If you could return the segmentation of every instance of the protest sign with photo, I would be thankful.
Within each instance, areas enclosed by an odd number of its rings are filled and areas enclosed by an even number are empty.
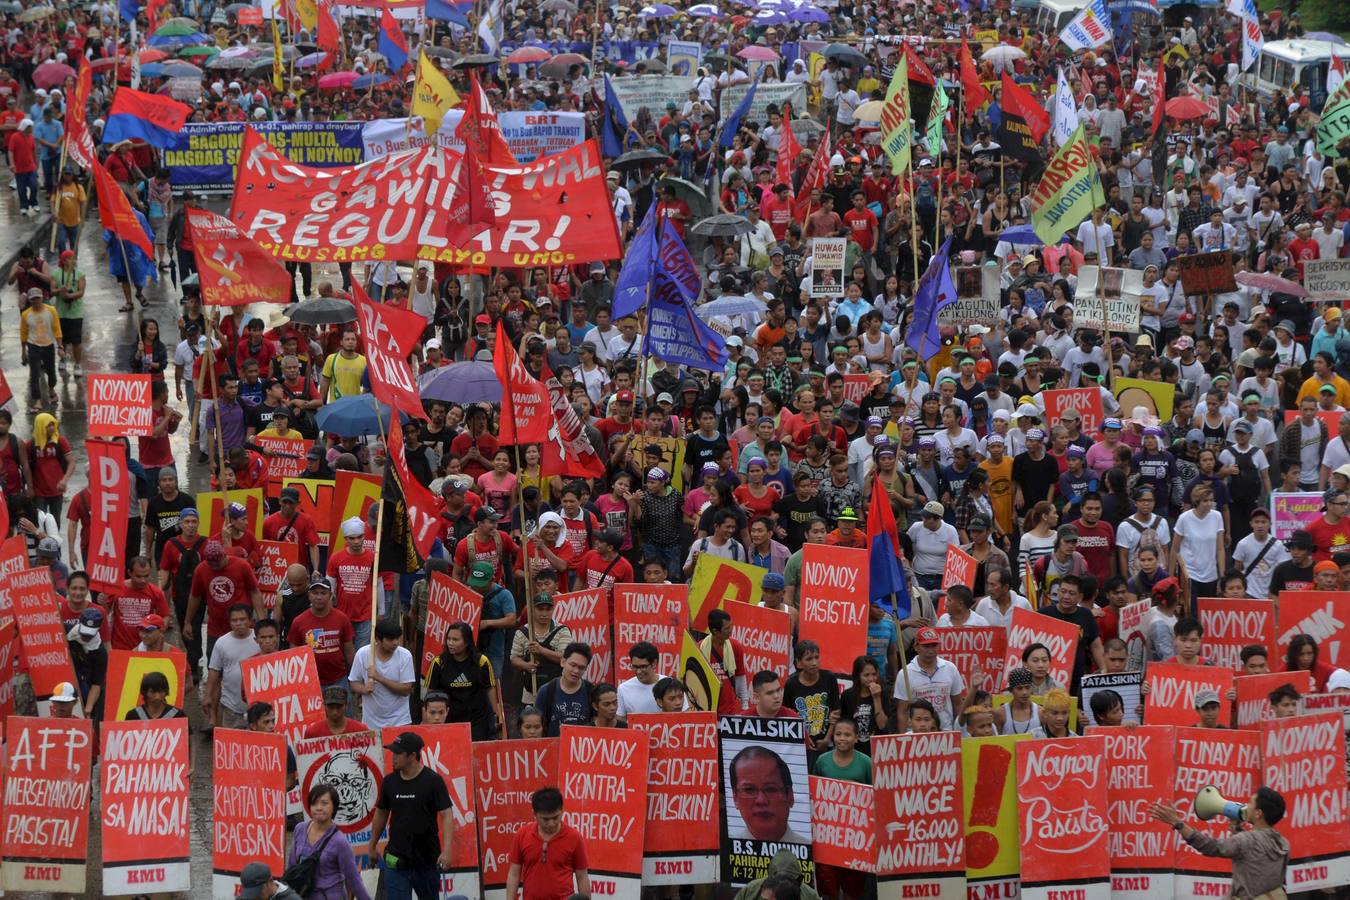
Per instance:
[[[663,675],[672,675],[678,671],[681,637],[687,622],[687,605],[688,587],[684,585],[624,584],[613,585],[613,598],[615,641],[615,679],[620,682],[633,675],[629,662],[629,652],[634,644],[645,641],[655,646],[660,655],[656,670]]]
[[[627,900],[638,900],[641,894],[647,805],[648,735],[632,729],[608,729],[563,725],[559,740],[559,786],[567,800],[563,820],[577,830],[586,844],[592,888],[596,894]]]
[[[1142,628],[1144,619],[1147,613],[1152,607],[1152,599],[1145,599],[1135,603],[1129,604],[1121,608],[1118,615],[1117,633],[1119,638],[1128,644],[1136,639],[1140,641],[1144,640]]]
[[[88,435],[100,437],[149,437],[153,432],[152,411],[150,399],[152,376],[147,374],[115,374],[87,373]]]
[[[1034,643],[1044,644],[1050,651],[1049,677],[1058,684],[1070,685],[1079,637],[1079,627],[1073,623],[1063,621],[1016,606],[1012,612],[1008,633],[1007,649],[1002,686],[1006,688],[1007,674],[1022,665],[1022,654],[1025,648]]]
[[[1107,900],[1111,895],[1111,862],[1108,838],[1108,783],[1105,739],[1096,735],[1066,739],[1027,740],[1017,746],[1017,785],[1020,822],[1021,896],[1027,900],[1049,900],[1060,896],[1060,890],[1072,885],[1074,896],[1088,900]]]
[[[717,717],[713,712],[692,711],[676,713],[643,713],[628,716],[629,728],[646,732],[648,739],[647,799],[643,849],[643,885],[661,886],[715,882],[718,878],[720,808]]]
[[[974,557],[960,548],[958,544],[948,544],[942,576],[941,586],[944,590],[953,585],[963,585],[967,587],[973,587],[978,563]]]
[[[246,532],[258,540],[262,540],[262,522],[267,513],[263,488],[251,488],[249,489],[233,489],[228,492],[228,502],[225,493],[217,491],[198,493],[196,497],[200,518],[200,534],[205,535],[216,535],[220,534],[224,517],[224,510],[227,503],[235,503],[244,505],[246,512]]]
[[[868,614],[869,550],[820,544],[805,544],[802,549],[802,568],[798,602],[800,640],[815,640],[820,645],[820,664],[822,668],[838,672],[850,672],[853,660],[865,651]]]
[[[962,742],[958,732],[874,736],[871,742],[876,811],[876,856],[877,891],[879,900],[915,897],[964,898],[967,862],[964,833],[965,797],[962,788]]]
[[[1237,671],[1242,670],[1241,652],[1246,646],[1259,645],[1272,652],[1275,642],[1275,609],[1273,601],[1265,599],[1221,598],[1198,598],[1196,602],[1197,614],[1204,631],[1201,655],[1212,665]]]
[[[1019,815],[1017,797],[1016,747],[1020,742],[1032,739],[1026,734],[964,739],[960,743],[962,766],[962,791],[965,826],[966,875],[969,889],[993,897],[1017,897],[1020,880]]]
[[[190,890],[190,859],[189,808],[191,785],[188,720],[180,716],[176,719],[106,723],[102,726],[100,762],[101,780],[100,815],[102,826],[103,894],[114,896]]]
[[[1315,688],[1312,673],[1305,672],[1270,672],[1253,675],[1239,675],[1233,680],[1236,693],[1234,722],[1237,728],[1253,728],[1274,717],[1269,701],[1269,694],[1284,685],[1292,685],[1302,696],[1309,693]]]
[[[276,609],[279,599],[279,592],[289,566],[300,562],[298,545],[287,541],[262,540],[257,542],[259,563],[255,571],[265,607],[270,611]]]
[[[1205,823],[1193,813],[1192,804],[1198,791],[1212,783],[1225,798],[1242,798],[1238,802],[1246,802],[1261,784],[1259,740],[1256,732],[1185,727],[1176,729],[1174,790],[1173,801],[1187,825],[1221,840],[1231,834],[1231,821],[1219,815]],[[1223,858],[1203,856],[1178,837],[1176,838],[1175,897],[1226,897],[1231,886],[1232,861]]]
[[[744,657],[741,664],[748,680],[752,679],[755,672],[771,670],[779,674],[780,679],[785,683],[789,675],[789,666],[792,656],[792,638],[790,614],[786,609],[780,610],[738,602],[728,602],[722,608],[732,616],[732,638],[744,649]]]
[[[991,327],[999,315],[1000,301],[999,271],[996,265],[986,266],[961,266],[952,268],[953,281],[957,290],[957,301],[941,308],[938,318],[941,325],[967,326],[976,324]]]
[[[1319,519],[1323,508],[1323,494],[1319,492],[1272,493],[1270,494],[1271,534],[1279,540],[1286,540],[1294,531],[1304,529],[1306,525]]]
[[[594,684],[605,682],[613,684],[613,648],[609,618],[610,612],[606,590],[602,588],[593,588],[567,593],[554,594],[553,620],[569,627],[575,641],[586,643],[591,649],[593,654],[584,677]]]
[[[724,606],[726,601],[738,601],[750,604],[758,604],[762,598],[762,578],[769,571],[762,567],[730,560],[708,554],[700,554],[689,582],[688,602],[690,627],[697,631],[707,631],[707,614],[710,610]]]
[[[130,471],[127,465],[127,449],[120,442],[90,439],[85,442],[89,468],[89,496],[90,516],[86,565],[91,589],[101,592],[117,592],[124,586],[126,566],[126,545],[132,497]]]
[[[1275,658],[1284,660],[1293,637],[1299,634],[1309,635],[1318,643],[1318,662],[1341,668],[1350,667],[1350,616],[1344,612],[1350,605],[1350,592],[1338,591],[1297,591],[1287,590],[1280,593]]]
[[[9,594],[22,648],[22,659],[27,668],[35,697],[42,701],[50,697],[59,683],[76,681],[65,630],[61,621],[58,600],[53,590],[50,571],[45,568],[22,570],[7,577]]]
[[[1140,270],[1083,265],[1079,267],[1078,279],[1074,297],[1074,327],[1094,330],[1132,333],[1140,331],[1140,297],[1143,287],[1143,276]]]
[[[1224,252],[1196,253],[1177,257],[1183,290],[1188,295],[1200,295],[1229,293],[1237,290],[1231,254]]]
[[[1347,827],[1346,798],[1347,791],[1346,740],[1342,713],[1330,710],[1263,722],[1260,727],[1262,783],[1283,795],[1286,805],[1286,816],[1279,824],[1280,833],[1290,842],[1289,864],[1285,871],[1285,888],[1290,892],[1314,891],[1350,884],[1350,831]]]
[[[334,529],[333,522],[333,512],[335,489],[335,480],[325,479],[288,478],[282,480],[282,487],[294,487],[300,493],[298,512],[305,514],[314,522],[320,546],[329,546],[331,533]]]
[[[1304,260],[1302,264],[1303,284],[1313,300],[1326,301],[1339,300],[1350,295],[1350,259],[1340,258]]]
[[[1136,407],[1144,407],[1148,415],[1156,417],[1162,422],[1172,417],[1175,397],[1175,389],[1173,385],[1136,378],[1116,377],[1113,391],[1121,410],[1132,410]]]
[[[742,716],[721,716],[718,721],[722,794],[723,798],[721,880],[737,887],[766,876],[773,854],[786,848],[798,859],[805,880],[813,881],[814,867],[811,857],[812,830],[805,720],[798,718],[765,718]]]
[[[283,734],[293,743],[303,737],[305,729],[323,719],[324,713],[320,685],[313,648],[304,646],[243,660],[240,664],[243,694],[248,703],[263,701],[272,705],[275,715],[277,732]]]
[[[445,634],[449,626],[461,622],[468,623],[477,638],[482,608],[481,595],[442,572],[433,572],[428,587],[426,624],[424,628],[423,653],[418,669],[421,676],[425,677],[435,659],[443,651]]]
[[[477,742],[472,745],[474,769],[474,787],[478,816],[482,887],[484,900],[504,900],[509,866],[508,856],[516,831],[534,820],[530,804],[531,794],[542,787],[558,785],[559,739],[553,738]]]
[[[815,237],[810,240],[810,249],[812,256],[810,297],[839,297],[844,291],[844,272],[847,243],[847,238],[835,238]]]
[[[1226,695],[1233,686],[1234,672],[1217,667],[1168,662],[1149,664],[1146,675],[1148,690],[1144,720],[1151,725],[1195,726],[1200,722],[1194,701],[1196,694],[1203,690],[1212,690],[1218,695],[1220,704],[1219,723],[1231,722],[1231,702]]]
[[[5,891],[33,891],[83,894],[86,886],[92,758],[92,723],[84,719],[58,719],[12,716],[5,722],[5,747],[3,823],[3,867],[0,871],[0,883]]]
[[[1149,813],[1150,803],[1173,795],[1175,729],[1170,726],[1141,726],[1137,727],[1091,727],[1084,733],[1103,737],[1106,747],[1109,824],[1108,844],[1112,874],[1111,897],[1115,900],[1144,900],[1173,896],[1176,837],[1170,826],[1154,819]]]
[[[311,789],[322,782],[337,788],[341,801],[334,820],[356,857],[358,868],[371,868],[379,863],[367,856],[377,799],[384,770],[380,735],[372,730],[297,740],[292,743],[297,763],[299,795],[306,804]]]
[[[805,113],[807,107],[806,84],[792,82],[779,82],[771,80],[772,64],[771,69],[755,88],[755,94],[743,122],[757,122],[762,128],[768,124],[767,107],[772,103],[781,111],[787,103],[795,110]],[[728,85],[721,90],[720,102],[723,109],[735,110],[751,87],[751,82],[740,82]],[[843,210],[835,210],[842,215]],[[750,72],[752,79],[755,72]]]
[[[283,735],[221,728],[215,730],[212,743],[213,764],[212,851],[212,900],[233,900],[239,889],[238,875],[249,862],[262,861],[274,872],[283,871],[286,846],[285,808],[286,742]]]
[[[1098,726],[1090,705],[1091,697],[1099,691],[1112,690],[1121,696],[1124,714],[1123,723],[1140,724],[1142,701],[1141,688],[1144,676],[1142,672],[1127,672],[1112,674],[1085,674],[1080,681],[1082,697],[1081,701],[1086,725]]]
[[[935,629],[939,639],[939,656],[955,666],[970,690],[993,690],[1001,683],[1007,652],[1007,630],[1000,626],[972,626]]]
[[[169,689],[166,702],[181,709],[184,704],[184,687],[186,683],[188,666],[186,654],[178,648],[166,645],[164,653],[128,651],[109,648],[107,670],[103,693],[104,722],[120,721],[141,702],[140,687],[143,677],[152,672],[163,674],[168,681]]]
[[[694,41],[671,40],[666,47],[666,61],[669,74],[679,77],[695,76],[703,56],[703,47],[701,43]]]
[[[1040,395],[1044,400],[1047,421],[1051,427],[1059,423],[1065,411],[1072,409],[1079,413],[1082,434],[1095,435],[1100,431],[1104,416],[1101,392],[1096,386],[1042,391]]]
[[[875,788],[867,784],[812,775],[809,779],[812,808],[813,840],[812,856],[816,864],[830,865],[858,872],[875,873],[877,858],[877,825],[875,803]]]

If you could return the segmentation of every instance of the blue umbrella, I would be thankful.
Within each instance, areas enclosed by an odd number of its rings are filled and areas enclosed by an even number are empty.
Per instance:
[[[153,35],[145,42],[150,46],[162,49],[178,49],[189,46],[210,44],[210,40],[207,35],[200,32],[195,32],[190,34],[178,35]]]
[[[167,61],[158,64],[164,77],[179,78],[190,77],[201,78],[203,74],[202,70],[189,63],[178,61]]]
[[[422,376],[418,382],[419,394],[424,401],[436,400],[459,404],[486,403],[499,404],[502,399],[502,385],[498,379],[493,365],[487,362],[465,361],[440,368]]]
[[[752,296],[725,295],[714,300],[697,307],[696,312],[700,318],[707,319],[719,316],[729,316],[749,314],[764,314],[767,310],[767,304]]]
[[[1029,225],[1022,225],[1009,228],[1000,233],[999,239],[1008,243],[1025,246],[1032,245],[1040,245],[1044,243],[1035,233],[1033,226]]]
[[[316,414],[316,424],[321,431],[346,436],[358,436],[377,435],[389,427],[390,407],[384,404],[378,404],[372,394],[361,394],[342,398],[322,406]],[[408,416],[401,414],[401,421],[407,421]]]
[[[153,78],[164,77],[163,65],[160,63],[148,63],[141,66],[141,73],[142,77]]]
[[[391,80],[388,75],[381,73],[374,73],[360,76],[352,81],[352,89],[357,90],[362,90],[381,85],[386,83]]]

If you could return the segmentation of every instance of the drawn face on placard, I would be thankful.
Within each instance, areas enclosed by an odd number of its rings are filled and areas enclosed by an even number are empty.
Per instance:
[[[764,748],[751,746],[744,749],[733,759],[731,766],[734,802],[749,836],[757,840],[780,841],[788,830],[788,817],[795,802],[790,772],[785,762],[776,754]]]
[[[342,832],[358,831],[368,826],[373,818],[375,801],[378,793],[378,774],[368,757],[357,750],[341,750],[333,753],[316,765],[305,787],[306,797],[312,784],[323,783],[331,785],[338,793],[339,807],[334,818]]]

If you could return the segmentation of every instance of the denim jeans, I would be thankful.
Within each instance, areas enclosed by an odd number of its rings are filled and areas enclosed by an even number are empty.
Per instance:
[[[438,870],[433,866],[428,868],[410,869],[384,869],[385,893],[387,900],[411,900],[415,893],[418,900],[439,900],[440,879]]]
[[[35,172],[15,173],[19,202],[21,209],[25,209],[38,206],[38,196],[37,173]]]
[[[67,249],[75,249],[78,240],[79,226],[68,226],[58,223],[57,230],[58,250],[63,251]]]

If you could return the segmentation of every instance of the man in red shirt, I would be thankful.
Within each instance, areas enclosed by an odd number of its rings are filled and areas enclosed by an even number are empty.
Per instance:
[[[860,189],[852,193],[852,208],[844,214],[843,219],[850,239],[859,245],[864,254],[871,254],[878,243],[878,220],[874,213],[866,207],[866,196]]]
[[[346,678],[354,655],[353,638],[354,632],[350,619],[340,610],[333,607],[332,585],[323,575],[317,574],[311,578],[308,591],[310,607],[295,617],[287,633],[287,644],[292,647],[310,646],[314,652],[318,677],[323,687],[339,686],[346,690]]]
[[[29,118],[25,118],[20,121],[17,129],[8,137],[8,147],[11,169],[15,173],[21,215],[32,216],[39,212],[38,199],[36,145],[33,134],[34,122]]]
[[[461,457],[463,473],[472,478],[475,482],[491,468],[491,460],[498,450],[498,441],[487,431],[488,421],[487,412],[482,407],[475,405],[467,408],[466,415],[467,428],[451,441],[451,452]]]
[[[596,426],[603,439],[606,447],[616,434],[640,433],[640,424],[634,417],[634,406],[635,394],[630,390],[619,390],[614,395],[610,408],[611,416],[597,421]]]
[[[1337,491],[1329,491],[1324,499],[1325,508],[1322,516],[1318,519],[1306,524],[1303,529],[1313,538],[1314,550],[1312,557],[1314,563],[1331,559],[1332,555],[1350,548],[1350,518],[1347,518],[1347,503],[1350,498],[1350,494]]]
[[[666,183],[662,187],[661,198],[657,205],[656,214],[659,219],[666,219],[670,220],[674,228],[681,238],[685,237],[686,224],[691,217],[691,207],[677,195],[674,185]]]
[[[761,202],[760,209],[763,218],[768,222],[776,240],[781,241],[786,239],[788,228],[792,220],[793,201],[789,186],[784,183],[779,183],[774,186],[772,193]]]
[[[112,648],[119,650],[133,650],[140,642],[140,627],[147,615],[155,615],[166,618],[171,614],[167,598],[159,587],[149,582],[152,570],[150,560],[142,556],[136,556],[130,563],[129,576],[121,593],[109,596],[106,601],[112,624]]]
[[[630,583],[635,581],[632,565],[618,553],[624,537],[617,531],[603,530],[593,536],[595,547],[583,554],[576,564],[578,576],[577,589],[603,588],[608,592],[615,583]]]
[[[465,581],[474,562],[487,562],[495,566],[494,583],[507,584],[504,558],[507,553],[514,557],[519,554],[519,547],[510,536],[497,527],[502,515],[490,506],[482,506],[473,514],[475,528],[455,546],[453,573],[456,580]]]
[[[369,645],[372,622],[372,580],[375,561],[374,552],[365,548],[365,522],[359,517],[352,517],[342,523],[341,530],[345,543],[344,548],[331,554],[328,561],[327,572],[335,587],[336,607],[350,619],[354,633],[354,639],[357,646]]]
[[[1084,495],[1080,505],[1080,518],[1071,523],[1079,532],[1078,551],[1084,558],[1092,575],[1096,578],[1099,585],[1103,585],[1112,573],[1112,563],[1115,557],[1115,532],[1110,523],[1102,520],[1103,504],[1097,492],[1089,492]]]
[[[305,738],[321,737],[368,731],[368,726],[358,720],[348,717],[346,713],[349,695],[348,689],[340,685],[330,685],[322,690],[325,715],[324,719],[308,727],[304,734]]]
[[[315,524],[309,516],[299,510],[300,495],[298,489],[286,486],[280,493],[280,511],[269,516],[263,522],[263,535],[265,540],[287,542],[298,546],[300,561],[308,560],[309,571],[319,571],[319,539]]]
[[[513,899],[522,887],[525,898],[563,898],[578,894],[590,896],[591,892],[585,844],[578,832],[562,820],[563,796],[556,787],[545,787],[534,792],[530,798],[535,821],[516,832],[510,852],[506,896]]]
[[[1302,222],[1295,226],[1295,239],[1289,242],[1288,248],[1290,256],[1297,267],[1299,280],[1303,279],[1305,262],[1320,259],[1320,248],[1312,236],[1312,226],[1310,222]]]
[[[255,620],[267,617],[254,569],[241,557],[227,555],[225,548],[218,540],[210,540],[203,551],[202,558],[193,575],[186,615],[181,627],[185,641],[192,641],[197,612],[206,603],[207,652],[208,656],[217,639],[228,631],[228,609],[236,603],[250,603],[254,610]]]

